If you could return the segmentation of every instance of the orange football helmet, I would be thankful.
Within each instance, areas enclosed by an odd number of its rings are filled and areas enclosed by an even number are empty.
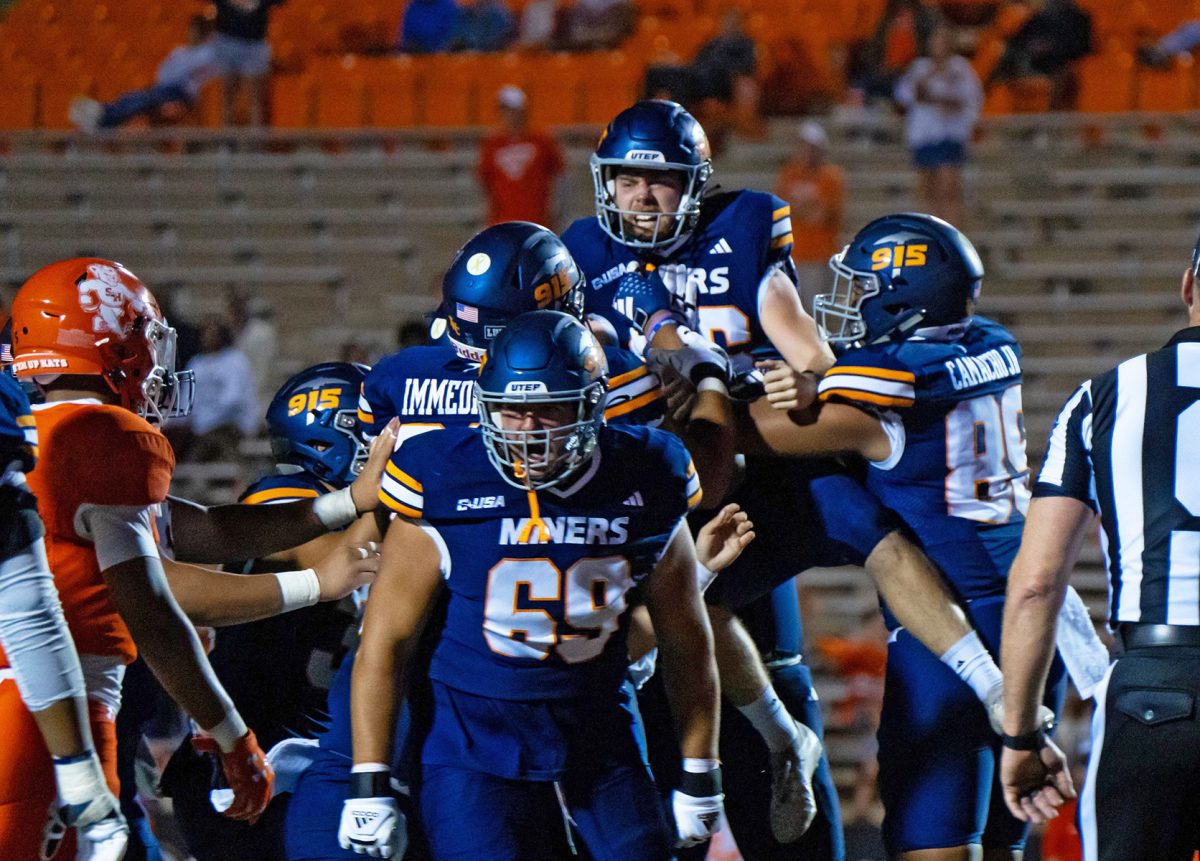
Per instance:
[[[150,290],[122,264],[99,258],[78,258],[50,264],[34,273],[19,290],[12,304],[13,370],[18,378],[71,374],[100,376],[121,399],[121,405],[160,425],[169,416],[185,416],[190,410],[194,388],[191,371],[175,371],[176,333],[167,324]]]

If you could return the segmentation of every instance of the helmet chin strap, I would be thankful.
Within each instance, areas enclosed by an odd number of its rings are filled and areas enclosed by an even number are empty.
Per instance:
[[[551,536],[550,529],[540,514],[540,506],[536,491],[530,486],[526,467],[522,461],[514,460],[514,476],[526,484],[527,499],[530,507],[530,517],[518,535],[517,541],[522,544],[534,543],[534,532],[537,531],[537,543],[549,543]]]

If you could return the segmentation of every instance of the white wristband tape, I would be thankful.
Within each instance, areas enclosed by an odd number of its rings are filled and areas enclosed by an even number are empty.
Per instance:
[[[696,758],[688,758],[684,757],[682,761],[682,765],[683,771],[690,773],[702,774],[710,772],[719,767],[720,763],[718,759]]]
[[[708,376],[700,380],[696,387],[697,392],[714,391],[726,396],[729,394],[727,386],[724,381],[716,377]]]
[[[223,752],[228,753],[234,749],[239,739],[246,735],[249,730],[239,713],[235,710],[226,714],[225,718],[218,724],[211,728],[205,729],[205,732],[213,738]]]
[[[351,769],[352,773],[362,773],[385,772],[390,771],[389,766],[383,763],[372,762],[366,763],[358,763],[353,765]]]
[[[282,608],[280,612],[284,613],[316,604],[320,597],[320,583],[314,569],[310,568],[301,570],[277,572],[273,575],[278,579],[282,600]]]
[[[359,517],[349,486],[340,490],[321,495],[313,503],[313,512],[324,526],[328,529],[333,530],[342,528],[354,522]]]
[[[695,563],[695,574],[699,591],[702,593],[708,588],[716,577],[716,573],[707,567],[697,559]]]

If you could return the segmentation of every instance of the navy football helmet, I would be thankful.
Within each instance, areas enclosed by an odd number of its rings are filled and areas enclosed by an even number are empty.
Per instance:
[[[350,484],[361,471],[368,457],[368,443],[357,409],[360,389],[370,367],[355,363],[329,362],[312,366],[291,377],[273,397],[266,415],[272,450],[277,462],[303,468],[323,480],[340,488]]]
[[[973,314],[984,272],[978,253],[968,238],[951,224],[928,214],[903,213],[878,218],[860,230],[842,252],[833,256],[829,264],[835,273],[832,291],[815,297],[814,314],[826,340],[833,344],[872,343],[907,338],[916,328],[946,326],[962,322]]]
[[[593,179],[597,217],[604,232],[627,247],[656,248],[669,244],[692,230],[700,215],[701,198],[712,171],[710,146],[704,130],[691,114],[677,103],[663,100],[641,101],[617,115],[605,129],[590,162]],[[683,192],[676,211],[651,215],[618,208],[615,193],[615,176],[623,169],[679,171],[684,175]],[[635,236],[632,219],[654,217],[653,231],[649,239]]]
[[[608,381],[608,366],[603,350],[585,325],[570,315],[553,311],[537,311],[516,317],[493,341],[477,381],[476,390],[483,436],[491,462],[510,484],[525,490],[537,490],[561,484],[588,460],[595,447],[603,420]],[[563,406],[564,422],[556,427],[506,430],[501,423],[503,410],[539,407]]]
[[[459,355],[471,361],[480,361],[486,353],[489,343],[510,320],[522,313],[542,309],[562,310],[582,319],[585,281],[583,274],[562,241],[547,228],[528,222],[506,222],[489,227],[477,234],[460,249],[443,280],[443,308],[449,328],[447,335]]]

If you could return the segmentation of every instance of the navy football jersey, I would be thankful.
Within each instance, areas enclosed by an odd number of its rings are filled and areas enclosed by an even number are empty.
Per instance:
[[[435,429],[471,425],[478,423],[478,411],[474,391],[480,365],[462,358],[449,346],[413,346],[386,357],[374,366],[364,381],[359,402],[359,417],[367,426],[367,433],[376,434],[394,417],[399,416],[401,424],[396,447],[424,432]],[[609,365],[609,393],[606,405],[606,420],[622,423],[654,424],[661,422],[667,400],[658,379],[636,355],[624,350],[604,348]]]
[[[790,207],[774,194],[744,190],[712,194],[704,198],[697,226],[681,242],[662,251],[629,248],[606,235],[594,217],[576,220],[561,237],[589,281],[584,308],[607,319],[619,333],[620,345],[643,353],[644,338],[623,310],[622,281],[647,263],[655,268],[694,329],[734,354],[761,347],[768,342],[759,322],[759,290],[770,272],[780,267],[796,280],[791,258],[792,238]]]
[[[481,433],[470,428],[449,429],[416,437],[392,455],[379,497],[392,511],[420,522],[439,546],[449,599],[428,670],[431,679],[466,693],[502,700],[544,700],[617,691],[628,665],[625,637],[628,592],[651,573],[687,513],[701,498],[699,480],[684,444],[671,434],[644,427],[603,427],[592,462],[565,488],[540,491],[536,499],[550,539],[541,544],[536,530],[530,533],[531,503],[527,493],[507,483],[490,462]]]
[[[29,402],[19,383],[7,374],[0,374],[0,471],[5,471],[12,464],[17,471],[26,472],[32,470],[36,462],[38,441],[36,427]]]
[[[939,563],[963,598],[1002,593],[1007,566],[992,560],[990,552],[978,553],[982,542],[1019,535],[1030,498],[1022,407],[1020,349],[1012,335],[996,322],[977,316],[964,325],[921,331],[904,341],[851,349],[843,354],[818,385],[821,400],[839,399],[893,411],[902,420],[904,432],[890,459],[869,470],[868,485],[886,506],[899,513],[918,535],[930,556]]]

